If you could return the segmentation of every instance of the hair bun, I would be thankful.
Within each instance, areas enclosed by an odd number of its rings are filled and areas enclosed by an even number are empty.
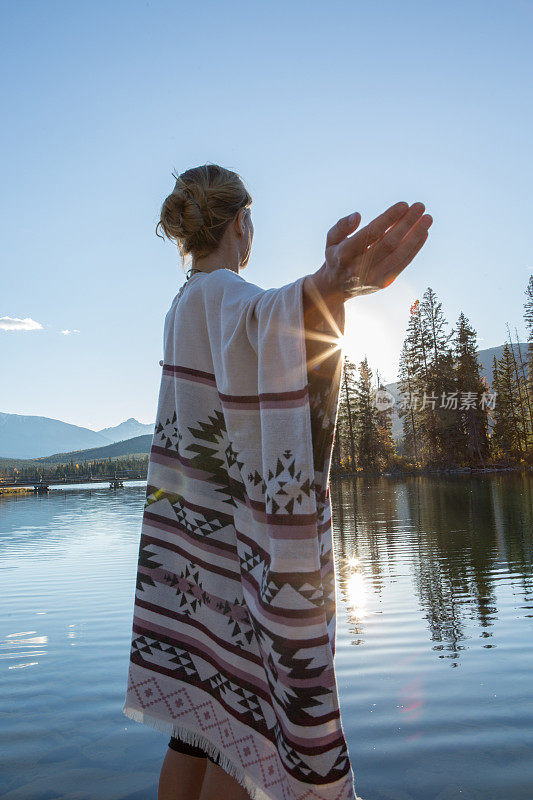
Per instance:
[[[167,198],[165,202],[165,221],[167,226],[172,230],[173,238],[180,239],[186,239],[197,234],[205,224],[204,218],[200,209],[196,201],[191,198],[187,189],[180,187],[172,192]]]
[[[156,227],[156,235],[160,225],[167,237],[176,242],[182,258],[189,253],[198,257],[206,256],[217,248],[230,221],[240,209],[251,204],[252,199],[238,174],[214,164],[208,164],[192,168],[176,176],[176,182],[173,190],[164,201],[161,209],[160,220]]]

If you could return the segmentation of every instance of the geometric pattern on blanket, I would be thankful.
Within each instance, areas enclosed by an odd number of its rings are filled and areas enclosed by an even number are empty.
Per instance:
[[[140,541],[126,700],[122,711],[128,716],[192,744],[200,745],[246,788],[254,800],[360,800],[355,793],[350,760],[341,725],[334,670],[336,598],[328,475],[336,419],[341,351],[329,360],[329,371],[306,374],[305,392],[294,386],[267,398],[266,422],[284,407],[296,425],[309,425],[312,450],[309,461],[290,423],[277,448],[268,445],[259,461],[250,456],[248,436],[242,436],[241,422],[265,413],[260,395],[221,392],[215,371],[196,369],[178,363],[175,354],[166,350],[157,416],[152,442]],[[295,318],[301,311],[301,282],[297,282],[277,297],[268,297],[269,320],[282,300]],[[211,288],[216,284],[211,276],[198,279]],[[234,276],[225,276],[235,293]]]

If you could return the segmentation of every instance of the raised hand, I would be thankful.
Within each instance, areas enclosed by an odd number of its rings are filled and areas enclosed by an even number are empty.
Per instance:
[[[403,201],[393,205],[352,236],[361,222],[361,215],[357,212],[341,219],[328,231],[325,252],[326,260],[323,266],[315,275],[317,287],[323,291],[343,294],[344,299],[388,287],[413,259],[428,238],[428,230],[433,221],[431,215],[424,214],[425,206],[420,201],[410,205]]]

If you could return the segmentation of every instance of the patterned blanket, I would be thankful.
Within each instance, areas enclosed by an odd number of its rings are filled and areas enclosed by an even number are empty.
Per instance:
[[[203,748],[257,800],[357,800],[350,761],[342,727],[334,666],[336,597],[328,477],[342,368],[339,328],[304,299],[303,278],[278,289],[263,290],[227,268],[195,274],[180,288],[165,318],[163,370],[150,458],[140,541],[127,691],[123,711],[128,717]],[[310,327],[327,335],[310,334]]]

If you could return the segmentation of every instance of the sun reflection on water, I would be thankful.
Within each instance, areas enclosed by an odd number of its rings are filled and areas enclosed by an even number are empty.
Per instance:
[[[351,616],[358,618],[363,617],[367,612],[368,586],[364,575],[360,570],[360,562],[357,557],[352,556],[346,559],[346,574],[345,583],[346,603]]]
[[[0,661],[18,660],[21,656],[30,657],[38,657],[46,655],[47,651],[34,649],[48,645],[48,635],[34,635],[38,631],[30,630],[31,631],[14,632],[6,635],[2,641],[0,638]],[[39,662],[24,662],[8,665],[8,669],[19,669],[37,665]]]

